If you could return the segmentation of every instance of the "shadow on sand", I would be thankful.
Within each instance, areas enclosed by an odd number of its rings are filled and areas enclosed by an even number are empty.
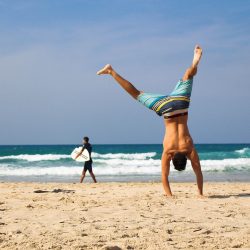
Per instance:
[[[75,193],[75,190],[71,190],[59,189],[55,189],[51,191],[43,190],[35,190],[34,193]]]
[[[221,199],[233,197],[238,198],[243,197],[250,198],[250,193],[239,193],[241,194],[226,195],[212,195],[207,197],[210,198]]]

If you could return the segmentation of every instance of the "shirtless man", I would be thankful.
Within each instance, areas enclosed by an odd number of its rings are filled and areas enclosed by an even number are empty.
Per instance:
[[[186,71],[182,79],[178,81],[177,85],[171,94],[167,95],[162,95],[147,93],[138,90],[128,81],[123,78],[114,70],[110,64],[106,65],[104,68],[97,72],[98,75],[105,74],[111,75],[120,85],[127,92],[134,98],[150,109],[154,110],[159,116],[163,116],[166,129],[166,131],[163,143],[163,150],[161,162],[162,162],[162,181],[166,196],[171,198],[172,194],[170,187],[168,178],[170,169],[170,163],[171,159],[176,170],[181,171],[185,169],[187,160],[188,158],[191,162],[192,167],[196,176],[199,196],[203,196],[203,177],[201,169],[199,157],[195,149],[187,124],[188,116],[188,112],[193,82],[193,78],[196,74],[198,65],[202,55],[202,50],[200,46],[196,45],[194,51],[194,55],[192,64]]]

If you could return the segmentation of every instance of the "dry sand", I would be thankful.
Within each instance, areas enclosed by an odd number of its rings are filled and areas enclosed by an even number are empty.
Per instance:
[[[135,249],[235,249],[250,249],[250,192],[250,183],[205,183],[206,199],[196,199],[196,185],[192,183],[173,183],[172,188],[177,197],[173,199],[169,199],[163,196],[161,183],[123,183],[81,184],[65,184],[51,183],[47,184],[33,183],[0,183],[0,249]]]

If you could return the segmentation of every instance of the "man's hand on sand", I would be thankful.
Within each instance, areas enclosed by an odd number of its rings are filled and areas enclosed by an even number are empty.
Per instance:
[[[169,199],[175,199],[178,198],[174,195],[170,195],[164,194],[165,197]]]
[[[202,194],[203,195],[199,194],[198,193],[197,198],[202,199],[206,199],[207,197]]]

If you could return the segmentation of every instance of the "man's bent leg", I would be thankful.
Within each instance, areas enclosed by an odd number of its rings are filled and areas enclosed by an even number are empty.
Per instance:
[[[201,46],[200,48],[197,44],[194,51],[194,54],[193,61],[191,67],[188,68],[185,73],[182,79],[183,79],[183,81],[190,79],[194,76],[196,75],[197,71],[197,67],[200,61],[202,55],[202,51]]]
[[[122,88],[130,94],[133,98],[137,99],[137,98],[140,93],[140,91],[135,88],[133,84],[132,84],[128,81],[122,77],[117,73],[115,71],[111,66],[110,64],[109,64],[104,67],[104,68],[97,72],[98,75],[105,74],[109,74],[119,83]]]

